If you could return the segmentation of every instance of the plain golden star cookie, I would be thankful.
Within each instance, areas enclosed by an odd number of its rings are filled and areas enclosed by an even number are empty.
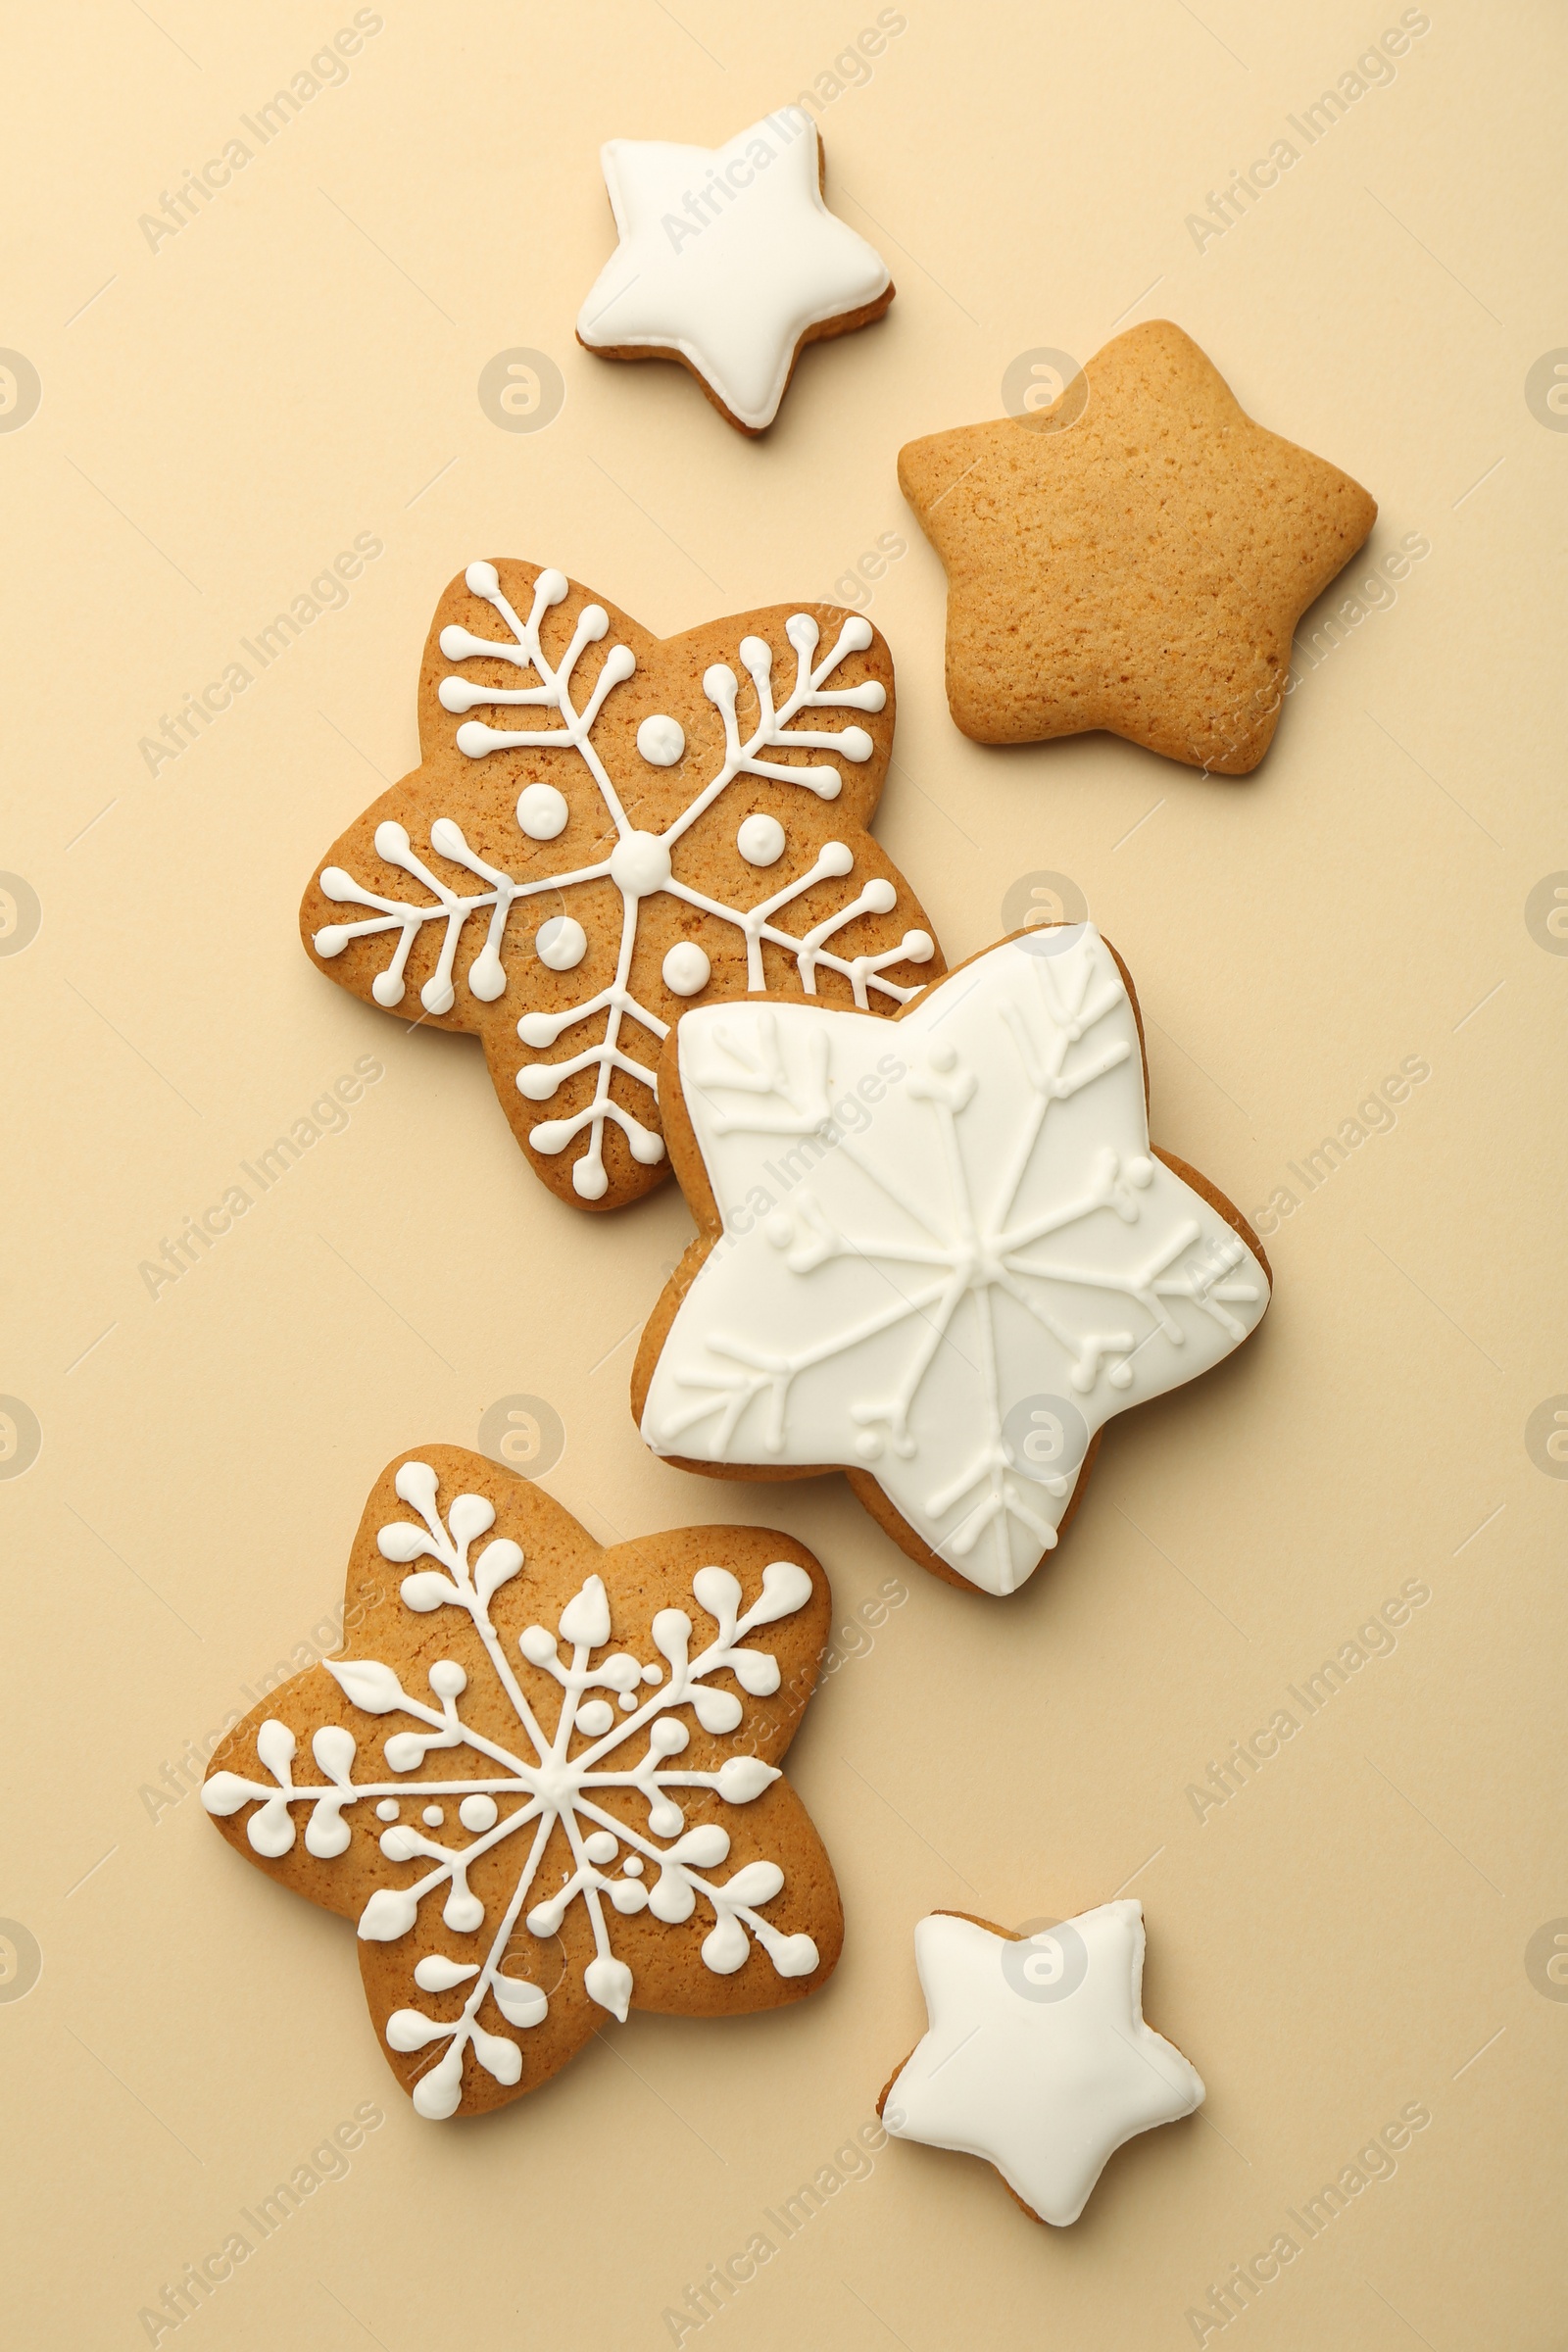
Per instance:
[[[307,1668],[262,1701],[215,1751],[201,1800],[235,1850],[275,1880],[357,1924],[360,1966],[376,2035],[417,2113],[432,2121],[493,2109],[548,2081],[600,2028],[636,2008],[689,2016],[733,2016],[798,2001],[827,1980],[840,1954],[843,1919],[832,1868],[803,1804],[777,1768],[810,1694],[828,1631],[830,1590],[813,1555],[773,1530],[720,1526],[675,1531],[603,1548],[542,1490],[463,1449],[436,1445],[399,1458],[376,1481],[350,1555],[344,1604],[351,1653]]]
[[[1048,409],[921,438],[900,451],[899,482],[948,570],[947,695],[956,725],[983,744],[1023,744],[1100,728],[1212,774],[1245,775],[1262,760],[1280,717],[1296,622],[1367,538],[1377,505],[1348,475],[1250,420],[1203,352],[1174,324],[1141,324],[1106,345]]]

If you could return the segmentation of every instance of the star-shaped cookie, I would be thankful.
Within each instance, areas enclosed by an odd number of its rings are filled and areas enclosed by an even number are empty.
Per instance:
[[[994,2166],[1015,2198],[1035,2219],[1060,2227],[1076,2222],[1110,2154],[1138,2133],[1194,2113],[1205,2096],[1203,2082],[1182,2053],[1145,2023],[1141,2005],[1146,1938],[1140,1902],[1123,1898],[1027,1937],[957,1913],[928,1915],[915,1929],[915,1960],[929,2017],[928,2032],[880,2095],[878,2109],[891,2135],[980,2157]]]
[[[991,948],[927,989],[890,1022],[776,999],[695,1007],[682,1016],[661,1061],[661,1099],[673,1164],[700,1229],[648,1324],[633,1374],[633,1409],[649,1446],[684,1467],[719,1476],[789,1477],[844,1465],[859,1499],[909,1555],[945,1579],[1003,1595],[1020,1587],[1058,1541],[1110,1416],[1200,1375],[1248,1338],[1267,1307],[1270,1275],[1261,1246],[1235,1206],[1184,1162],[1150,1148],[1141,1023],[1125,967],[1091,924],[1039,928]]]
[[[478,1034],[500,1102],[535,1171],[558,1197],[583,1209],[612,1209],[639,1197],[667,1175],[652,1062],[677,1009],[694,1000],[785,986],[886,1010],[908,1000],[940,957],[908,888],[866,830],[889,763],[895,712],[892,656],[866,619],[834,608],[771,607],[662,641],[552,566],[477,561],[446,588],[426,642],[417,694],[421,765],[377,799],[332,846],[304,896],[300,929],[312,960],[344,988],[412,1024]]]
[[[549,2080],[596,2031],[635,2009],[728,2017],[798,2001],[828,1978],[843,1940],[834,1874],[803,1805],[778,1769],[816,1678],[832,1605],[825,1577],[808,1551],[773,1531],[713,1525],[602,1547],[542,1490],[463,1449],[436,1445],[393,1461],[373,1488],[351,1553],[345,1592],[345,1650],[274,1689],[215,1750],[201,1799],[234,1849],[277,1881],[356,1924],[359,1963],[376,2035],[419,2115],[434,2121],[494,2108]]]
[[[576,327],[583,346],[612,359],[678,359],[692,371],[714,406],[743,432],[758,435],[773,422],[803,345],[863,325],[885,313],[895,291],[886,266],[873,247],[827,209],[822,194],[824,168],[820,137],[804,110],[787,105],[714,150],[666,142],[612,140],[601,150],[605,177],[620,242],[584,303]]]
[[[932,435],[900,451],[899,482],[948,570],[947,689],[953,719],[967,736],[988,744],[1026,743],[1101,728],[1216,775],[1245,775],[1264,757],[1282,710],[1296,621],[1363,543],[1377,515],[1375,501],[1342,471],[1251,421],[1201,350],[1174,324],[1141,324],[1107,344],[1048,409]]]

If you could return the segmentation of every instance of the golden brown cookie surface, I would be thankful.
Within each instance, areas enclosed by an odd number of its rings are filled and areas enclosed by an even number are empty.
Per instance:
[[[304,894],[301,933],[317,966],[360,998],[431,1027],[478,1034],[501,1104],[534,1170],[557,1196],[582,1208],[614,1208],[645,1194],[667,1173],[654,1085],[659,1044],[684,1004],[790,986],[825,999],[892,1011],[942,964],[920,906],[867,830],[890,760],[895,712],[892,656],[869,622],[836,608],[778,606],[724,619],[663,642],[555,569],[507,561],[473,564],[444,591],[426,645],[417,691],[422,764],[373,803],[334,844]]]
[[[799,2000],[829,1977],[842,1947],[842,1916],[831,1865],[802,1803],[777,1769],[814,1684],[831,1603],[825,1576],[809,1552],[774,1531],[727,1526],[678,1531],[604,1549],[540,1489],[461,1448],[436,1445],[391,1463],[373,1489],[351,1552],[344,1601],[348,1655],[303,1672],[261,1703],[214,1753],[202,1801],[235,1850],[311,1900],[358,1922],[361,1968],[376,2034],[420,2114],[433,2119],[494,2108],[550,2078],[597,2029],[636,2008],[687,2015],[735,2015]]]
[[[1280,717],[1295,623],[1366,539],[1378,511],[1367,493],[1338,469],[1247,417],[1207,357],[1178,327],[1163,321],[1137,326],[1105,346],[1049,409],[929,436],[900,451],[899,481],[949,572],[947,689],[955,723],[981,743],[1025,743],[1101,728],[1213,774],[1243,775],[1261,760]]]

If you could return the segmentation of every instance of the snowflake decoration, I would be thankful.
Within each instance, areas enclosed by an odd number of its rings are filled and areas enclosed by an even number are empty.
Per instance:
[[[582,1205],[615,1205],[657,1181],[664,1160],[653,1059],[682,1004],[698,997],[793,985],[809,998],[825,984],[860,1008],[896,1009],[914,997],[937,949],[923,922],[889,924],[902,898],[906,916],[920,912],[865,832],[891,744],[890,661],[865,619],[834,611],[826,620],[785,607],[753,616],[730,661],[706,661],[694,700],[697,650],[727,644],[733,623],[718,623],[667,648],[573,587],[561,571],[477,562],[442,600],[420,693],[426,762],[338,844],[308,892],[301,922],[315,958],[387,1010],[404,1005],[414,974],[423,1018],[481,1031],[503,1100],[540,1173]],[[493,722],[516,709],[550,714],[542,727]],[[762,627],[785,639],[791,673],[774,682],[776,649]],[[666,683],[686,718],[648,705]],[[472,629],[487,607],[506,634]],[[824,812],[847,796],[844,824]],[[875,734],[844,713],[881,721]]]
[[[659,1981],[647,2006],[716,2007],[715,1990],[669,1998],[667,1973],[691,1966],[651,1946],[647,1933],[700,1928],[699,1969],[710,1987],[747,1972],[736,2006],[754,2008],[791,1997],[792,1981],[825,1977],[837,1956],[838,1907],[816,1900],[817,1936],[763,1916],[786,1886],[785,1868],[761,1852],[731,1866],[735,1811],[757,1806],[787,1849],[813,1853],[815,1837],[765,1750],[784,1746],[814,1672],[826,1585],[798,1558],[764,1560],[749,1606],[740,1577],[717,1563],[685,1570],[687,1592],[714,1629],[697,1636],[689,1610],[666,1604],[651,1614],[646,1657],[611,1644],[614,1612],[604,1575],[575,1576],[588,1539],[543,1495],[470,1456],[432,1448],[450,1480],[478,1473],[515,1523],[531,1507],[544,1552],[559,1554],[563,1526],[577,1538],[555,1622],[497,1623],[495,1609],[526,1566],[522,1544],[498,1534],[492,1495],[462,1491],[442,1514],[434,1460],[409,1457],[394,1469],[393,1492],[417,1517],[387,1520],[373,1497],[361,1547],[411,1571],[379,1604],[385,1655],[327,1661],[285,1689],[279,1713],[259,1708],[226,1745],[203,1787],[203,1802],[266,1865],[292,1869],[303,1891],[355,1913],[362,1950],[382,1953],[375,2002],[388,2050],[419,2061],[407,2070],[416,2111],[437,2121],[518,2089],[530,2040],[557,2033],[527,2086],[555,2071],[604,2013],[625,2022],[639,1976],[614,1946],[611,1922],[642,1921]],[[771,1701],[782,1690],[776,1627],[805,1613],[790,1693],[741,1740],[746,1700]],[[704,1531],[752,1569],[769,1539],[759,1530]],[[302,1735],[310,1725],[314,1777],[296,1778]],[[657,1565],[638,1561],[640,1593],[661,1582]],[[259,1771],[229,1768],[253,1749]],[[445,1611],[467,1637],[447,1636]]]
[[[791,1004],[699,1008],[683,1020],[666,1059],[710,1192],[693,1202],[710,1248],[656,1315],[634,1375],[634,1404],[648,1444],[694,1468],[752,1464],[777,1472],[845,1464],[866,1502],[917,1560],[998,1594],[1014,1591],[1054,1544],[1103,1421],[1204,1371],[1248,1337],[1269,1298],[1267,1262],[1240,1216],[1179,1162],[1151,1153],[1137,1011],[1117,959],[1087,924],[1002,943],[926,994],[894,1028]]]

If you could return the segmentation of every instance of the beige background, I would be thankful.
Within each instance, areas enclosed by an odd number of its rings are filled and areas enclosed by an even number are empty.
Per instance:
[[[1411,2100],[1432,2125],[1226,2331],[1260,2352],[1559,2345],[1566,2006],[1526,1945],[1568,1908],[1563,1834],[1561,1487],[1526,1450],[1527,1418],[1567,1385],[1559,1195],[1564,963],[1526,927],[1527,894],[1568,861],[1559,774],[1564,439],[1526,405],[1526,371],[1568,339],[1561,284],[1561,11],[1434,1],[1429,33],[1241,221],[1200,253],[1184,221],[1399,18],[1383,0],[906,7],[907,28],[823,115],[831,199],[888,254],[900,294],[884,325],[808,356],[772,435],[743,442],[676,369],[593,363],[570,325],[611,240],[595,151],[612,133],[717,141],[808,84],[876,13],[857,0],[765,13],[721,0],[457,11],[386,0],[384,30],[201,217],[153,254],[136,222],[353,13],[106,1],[9,17],[4,343],[39,370],[42,407],[1,444],[7,867],[38,894],[39,936],[0,965],[10,1125],[2,1389],[38,1416],[41,1455],[4,1484],[7,1826],[1,1909],[42,1947],[41,1981],[0,2010],[8,2091],[8,2334],[26,2347],[132,2345],[139,2312],[364,2100],[385,2126],[179,2332],[211,2346],[658,2345],[664,2310],[847,2141],[921,2024],[909,1931],[935,1905],[1022,1923],[1135,1890],[1151,1926],[1148,2012],[1205,2075],[1206,2110],[1118,2156],[1078,2228],[1046,2233],[972,2161],[890,2146],[689,2344],[1152,2347],[1194,2340],[1184,2314]],[[1001,932],[1008,885],[1040,868],[1071,876],[1133,967],[1150,1026],[1155,1134],[1253,1210],[1404,1056],[1433,1075],[1271,1238],[1278,1300],[1259,1339],[1209,1381],[1115,1429],[1061,1556],[1010,1606],[967,1598],[909,1568],[832,1478],[792,1490],[709,1486],[647,1458],[625,1409],[633,1336],[690,1228],[673,1191],[612,1222],[574,1218],[527,1175],[473,1050],[361,1007],[313,974],[293,936],[296,898],[323,843],[415,756],[415,671],[441,584],[481,552],[557,562],[663,632],[783,596],[824,597],[883,532],[908,541],[869,605],[899,661],[900,743],[879,829],[959,958]],[[473,1444],[484,1408],[514,1394],[548,1399],[567,1432],[548,1488],[601,1536],[724,1516],[786,1521],[828,1564],[842,1624],[891,1577],[908,1596],[814,1700],[791,1766],[840,1869],[851,1939],[832,1987],[795,2014],[717,2027],[634,2017],[536,2098],[473,2129],[425,2127],[399,2099],[365,2019],[348,1932],[235,1864],[188,1799],[151,1818],[141,1791],[331,1608],[364,1493],[387,1456],[423,1438]],[[1299,686],[1261,772],[1222,784],[1102,738],[1003,754],[958,739],[941,697],[942,575],[896,492],[895,451],[913,435],[997,413],[1007,364],[1167,314],[1201,342],[1251,413],[1366,482],[1383,514],[1350,582],[1412,531],[1432,553]],[[196,1270],[152,1300],[137,1265],[366,1052],[386,1078]],[[136,746],[361,531],[385,543],[353,591],[156,781]],[[1186,1789],[1410,1578],[1432,1600],[1248,1788],[1200,1821]],[[513,345],[553,354],[568,390],[548,430],[499,431],[474,392],[485,362]]]

